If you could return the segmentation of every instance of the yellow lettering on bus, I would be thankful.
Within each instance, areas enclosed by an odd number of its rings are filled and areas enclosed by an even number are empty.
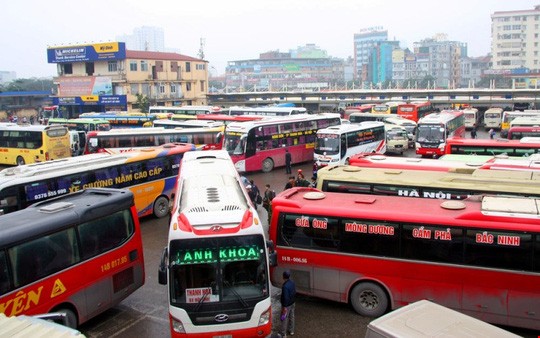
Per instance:
[[[142,179],[147,177],[148,175],[149,174],[145,171],[136,173],[135,174],[134,176],[136,180]]]
[[[130,175],[122,175],[118,177],[115,178],[115,184],[121,184],[127,182],[129,182],[133,180],[133,174],[128,174]]]
[[[39,303],[43,286],[41,286],[36,290],[31,290],[27,293],[20,291],[16,293],[15,297],[3,303],[0,303],[0,313],[4,313],[8,316],[18,315],[29,309],[29,308],[38,304]]]

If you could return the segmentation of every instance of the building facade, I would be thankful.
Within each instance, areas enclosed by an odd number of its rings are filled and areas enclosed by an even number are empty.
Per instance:
[[[121,42],[125,42],[126,46],[126,49],[131,50],[154,51],[165,52],[164,32],[162,28],[158,27],[146,26],[141,26],[143,27],[138,27],[133,30],[133,34],[128,34],[116,37],[116,39]]]
[[[177,106],[184,105],[206,105],[208,88],[208,61],[174,53],[127,50],[123,42],[109,42],[96,44],[55,47],[48,48],[48,62],[57,64],[58,74],[53,80],[57,86],[57,97],[53,97],[53,104],[59,105],[70,117],[78,116],[80,113],[94,111],[130,111],[136,106],[138,93],[148,99],[151,105]]]
[[[493,70],[501,70],[528,69],[529,71],[538,73],[540,69],[540,4],[533,9],[529,10],[503,11],[491,14],[491,27],[492,37],[491,50],[493,59],[492,66]]]
[[[388,32],[381,27],[371,27],[362,30],[358,33],[354,33],[354,51],[353,55],[354,59],[354,69],[355,79],[363,81],[367,81],[368,66],[372,50],[379,42],[386,41],[388,40]]]

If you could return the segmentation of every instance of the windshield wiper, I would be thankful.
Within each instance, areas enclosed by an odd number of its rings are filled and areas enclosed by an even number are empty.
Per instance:
[[[201,298],[198,302],[198,303],[195,308],[195,311],[198,311],[204,302],[204,301],[206,298],[211,292],[211,288],[209,289],[207,289],[206,292],[204,292]]]
[[[231,285],[228,281],[224,281],[224,285],[228,287],[229,287],[232,292],[238,299],[245,308],[247,308],[249,305],[235,289],[235,288],[231,286]]]

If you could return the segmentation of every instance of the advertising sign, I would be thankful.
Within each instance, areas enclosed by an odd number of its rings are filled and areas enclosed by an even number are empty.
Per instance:
[[[59,96],[71,96],[94,95],[112,95],[112,80],[110,77],[90,76],[79,76],[74,77],[63,77],[59,79]]]
[[[57,63],[80,62],[94,61],[111,60],[121,60],[126,58],[126,54],[125,43],[121,42],[110,42],[106,43],[101,43],[85,45],[79,45],[47,48],[48,63]]]

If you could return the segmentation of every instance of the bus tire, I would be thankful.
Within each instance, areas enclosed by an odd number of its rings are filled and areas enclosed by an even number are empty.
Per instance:
[[[355,311],[361,315],[369,317],[378,317],[382,315],[386,312],[388,305],[388,298],[384,290],[379,285],[368,282],[358,284],[354,287],[351,293],[351,303]]]
[[[66,321],[65,325],[70,328],[75,329],[77,328],[78,324],[78,319],[76,313],[72,310],[68,308],[61,308],[56,310],[50,311],[52,312],[61,313],[65,314],[66,320]]]
[[[18,156],[16,160],[16,162],[18,166],[25,165],[25,161],[23,157],[22,156]]]
[[[262,163],[262,172],[267,173],[273,170],[274,166],[274,161],[270,158],[266,158]]]
[[[155,200],[153,208],[153,213],[157,218],[161,218],[164,217],[168,215],[170,210],[169,206],[169,202],[167,198],[163,196],[160,196]]]

